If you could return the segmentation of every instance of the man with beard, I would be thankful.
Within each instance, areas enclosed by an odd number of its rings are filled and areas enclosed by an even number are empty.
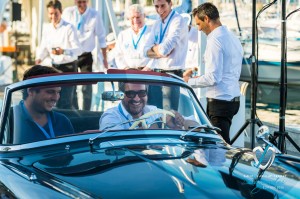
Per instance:
[[[121,82],[118,89],[125,93],[124,99],[120,102],[118,106],[108,109],[101,117],[99,122],[100,130],[104,130],[108,128],[111,129],[129,129],[134,122],[130,122],[122,124],[121,123],[129,120],[133,120],[138,118],[147,113],[153,111],[158,110],[157,106],[146,105],[148,100],[147,87],[145,84],[133,83],[123,83]],[[185,120],[177,111],[172,111],[176,117],[167,116],[166,123],[169,128],[176,129],[182,129],[183,126],[187,126],[188,120]],[[156,120],[160,119],[161,114],[153,115],[146,119],[146,124],[152,124]],[[158,128],[158,124],[154,124],[149,128]]]
[[[13,108],[14,122],[14,131],[13,144],[19,144],[38,141],[42,140],[55,138],[57,136],[61,136],[66,134],[70,134],[75,133],[71,123],[65,115],[51,110],[56,106],[56,104],[60,97],[61,87],[57,86],[53,87],[49,86],[43,87],[36,87],[28,88],[23,90],[23,98],[18,105]],[[24,73],[23,80],[29,79],[35,76],[57,73],[61,72],[52,67],[37,65],[29,69]]]

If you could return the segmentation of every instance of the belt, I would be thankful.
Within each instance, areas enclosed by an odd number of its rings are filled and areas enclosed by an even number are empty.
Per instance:
[[[82,53],[82,54],[77,57],[79,57],[92,56],[92,53],[90,52],[86,52]]]
[[[207,98],[208,103],[209,102],[221,101],[225,101],[227,100],[223,100],[211,98]],[[231,100],[226,102],[236,102],[240,101],[240,97],[238,96],[239,97],[235,97]]]
[[[56,64],[52,63],[52,66],[57,68],[58,67],[67,66],[76,64],[76,61],[71,62],[62,64]]]

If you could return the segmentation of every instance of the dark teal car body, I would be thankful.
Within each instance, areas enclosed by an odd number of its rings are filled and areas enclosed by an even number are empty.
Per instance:
[[[300,186],[300,159],[296,157],[277,153],[271,165],[264,171],[254,165],[256,155],[251,149],[234,147],[227,144],[222,139],[212,128],[192,89],[179,79],[162,75],[133,72],[120,73],[114,72],[114,74],[73,74],[44,77],[31,79],[8,86],[5,92],[1,113],[0,177],[0,192],[1,198],[145,198],[169,198],[173,199],[178,198],[299,198]],[[156,85],[175,85],[186,91],[189,98],[188,102],[183,103],[184,111],[177,109],[180,113],[185,114],[190,104],[193,108],[191,112],[203,126],[194,131],[166,129],[138,129],[130,130],[126,129],[102,131],[96,130],[100,127],[98,123],[93,127],[92,122],[98,122],[100,115],[95,121],[94,116],[103,111],[98,109],[89,111],[75,110],[60,110],[69,117],[75,128],[75,133],[71,135],[22,144],[14,144],[10,138],[14,132],[10,130],[11,120],[10,112],[17,98],[13,93],[28,87],[51,85],[85,85],[89,83],[96,85],[103,81],[107,83],[122,81],[147,82]],[[30,133],[29,129],[24,129],[24,133]],[[83,127],[85,123],[90,126]],[[74,120],[75,115],[79,117]]]

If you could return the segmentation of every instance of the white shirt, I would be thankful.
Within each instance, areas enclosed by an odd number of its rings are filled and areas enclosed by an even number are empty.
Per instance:
[[[186,69],[197,67],[198,67],[198,53],[199,49],[198,44],[198,31],[195,27],[191,27],[191,28],[188,34],[189,35],[188,40],[188,49],[186,57],[185,66]]]
[[[80,42],[82,46],[84,52],[92,52],[95,47],[95,37],[97,36],[98,41],[100,48],[105,48],[106,46],[106,42],[105,38],[106,34],[105,28],[102,21],[100,14],[95,10],[91,8],[87,8],[85,12],[81,15],[79,13],[77,6],[71,6],[73,7],[68,7],[64,9],[62,17],[63,17],[63,19],[74,25],[74,26],[77,30],[77,34]]]
[[[151,59],[147,67],[154,69],[156,68],[159,69],[173,70],[176,69],[184,69],[185,62],[188,45],[188,27],[185,21],[181,15],[174,11],[171,11],[167,18],[165,19],[163,24],[161,19],[157,20],[154,24],[149,38],[145,46],[144,51],[145,56],[147,56],[147,51],[155,44],[159,44],[159,53],[168,57],[156,59]],[[161,34],[162,31],[162,34],[165,29],[165,35]]]
[[[116,52],[115,53],[115,58],[116,64],[119,69],[123,69],[126,67],[135,68],[139,67],[143,67],[147,65],[150,59],[150,58],[144,56],[143,52],[145,45],[145,44],[149,37],[151,32],[151,26],[146,26],[144,25],[139,31],[138,35],[133,31],[131,27],[127,29],[122,31],[119,33],[115,48]]]
[[[44,60],[48,56],[50,56],[54,64],[60,64],[69,63],[75,61],[82,52],[77,36],[76,31],[72,25],[61,19],[62,20],[58,23],[56,29],[52,23],[46,24],[43,29],[42,39],[39,47],[36,54],[36,60],[41,59],[39,60]],[[55,47],[59,47],[64,50],[64,54],[59,55],[55,55],[51,53],[53,48],[57,48]]]
[[[238,38],[224,26],[220,26],[214,30],[208,35],[207,40],[207,44],[204,56],[205,68],[205,74],[199,77],[195,78],[191,78],[188,83],[194,88],[199,87],[207,87],[206,97],[228,101],[240,95],[239,82],[241,71],[242,62],[243,56],[243,50],[240,42]]]
[[[121,124],[119,123],[125,122],[129,120],[133,120],[132,116],[127,112],[122,103],[121,101],[118,106],[111,108],[104,112],[101,117],[99,123],[99,129],[102,130],[106,129],[108,127],[112,126],[116,124]],[[156,106],[146,105],[143,110],[144,115],[145,114],[152,111],[157,110],[157,108]],[[157,118],[161,117],[161,114],[156,114],[158,115],[153,115],[146,119],[146,123],[149,124],[150,124],[156,120]],[[114,130],[119,129],[129,129],[129,127],[133,124],[131,123],[127,123],[125,124],[113,127],[112,129]]]

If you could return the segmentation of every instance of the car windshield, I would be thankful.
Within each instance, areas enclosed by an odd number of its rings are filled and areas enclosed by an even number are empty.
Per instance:
[[[90,133],[95,133],[90,137],[94,137],[101,133],[107,133],[121,131],[135,131],[143,129],[144,134],[146,130],[161,129],[161,130],[172,129],[187,132],[191,126],[210,124],[205,114],[189,88],[172,83],[152,82],[148,80],[135,82],[123,81],[93,81],[92,82],[60,84],[57,83],[40,86],[35,85],[30,87],[17,90],[11,93],[10,97],[7,97],[6,104],[8,116],[5,123],[4,136],[1,136],[2,144],[21,144],[34,142],[49,139],[55,139],[68,136],[75,136]]]

